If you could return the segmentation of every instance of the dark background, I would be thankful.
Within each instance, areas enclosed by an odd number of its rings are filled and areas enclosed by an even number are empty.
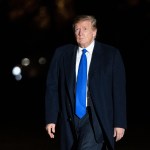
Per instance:
[[[120,50],[125,64],[127,81],[127,101],[128,127],[124,139],[116,144],[116,149],[121,150],[135,150],[148,149],[150,137],[149,123],[150,111],[148,103],[149,99],[148,62],[148,52],[150,48],[150,0],[107,0],[103,1],[99,0],[81,0],[83,1],[75,0],[4,0],[0,0],[0,48],[1,52],[0,63],[0,85],[1,89],[0,110],[0,150],[34,150],[53,150],[57,149],[57,140],[50,140],[45,130],[44,102],[46,77],[51,57],[56,47],[64,44],[73,42],[74,40],[71,24],[73,17],[79,14],[86,14],[95,15],[98,21],[98,33],[97,40],[110,45],[114,46]],[[15,78],[12,74],[12,68],[19,65],[22,69],[22,79],[18,81]],[[29,66],[25,67],[21,65],[21,60],[26,57],[30,59],[31,62]],[[44,57],[46,59],[46,63],[42,65],[37,62],[40,57]]]

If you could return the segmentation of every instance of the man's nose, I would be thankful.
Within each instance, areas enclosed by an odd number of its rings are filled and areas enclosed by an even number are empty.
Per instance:
[[[81,30],[79,30],[79,35],[82,35],[83,31]]]

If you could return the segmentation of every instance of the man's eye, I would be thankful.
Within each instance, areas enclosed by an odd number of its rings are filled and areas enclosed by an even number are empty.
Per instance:
[[[75,31],[78,31],[80,29],[75,29]]]

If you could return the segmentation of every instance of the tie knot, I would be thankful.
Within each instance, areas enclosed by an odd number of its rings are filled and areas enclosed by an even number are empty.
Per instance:
[[[83,54],[84,54],[88,51],[85,49],[82,50]]]

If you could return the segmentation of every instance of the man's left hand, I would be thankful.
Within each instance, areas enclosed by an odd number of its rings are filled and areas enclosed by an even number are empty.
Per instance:
[[[124,136],[125,130],[124,128],[115,127],[114,130],[114,136],[116,140],[117,141],[118,141]]]

